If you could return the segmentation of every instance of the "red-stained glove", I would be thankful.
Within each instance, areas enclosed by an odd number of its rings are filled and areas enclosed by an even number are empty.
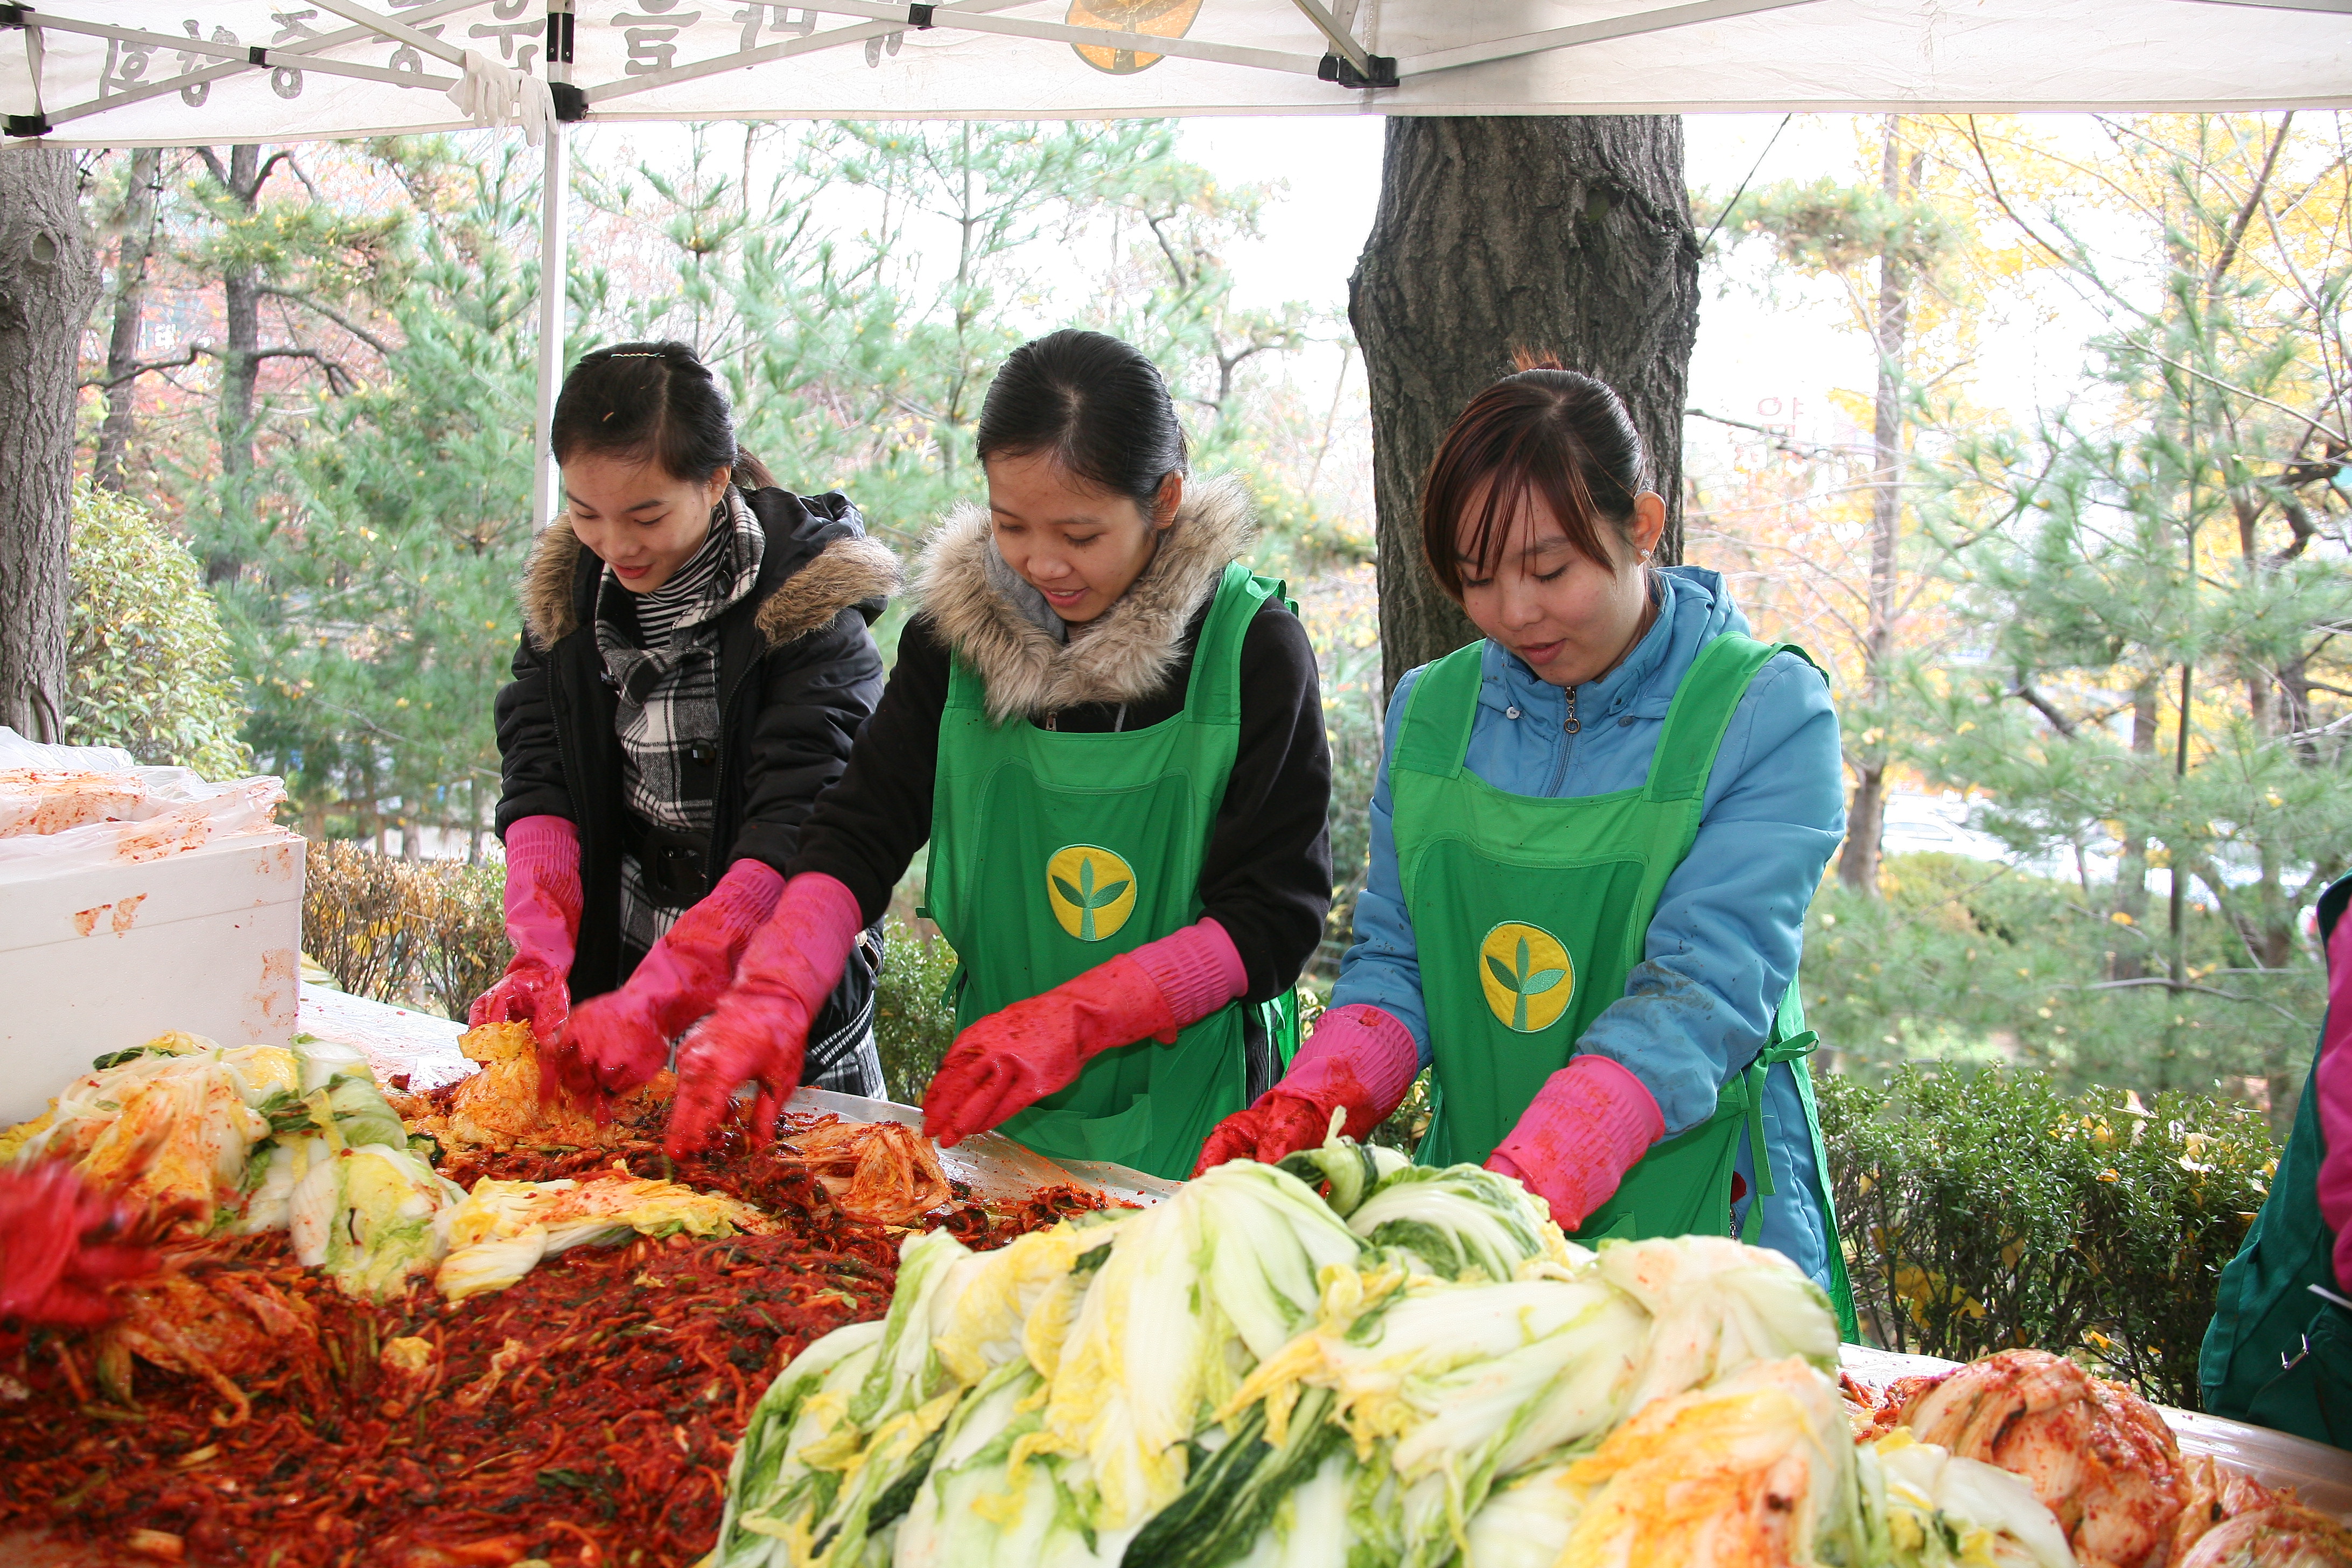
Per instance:
[[[2333,1260],[2338,1292],[2352,1285],[2352,912],[2337,919],[2326,949],[2329,990],[2323,1023],[2322,1047],[2311,1084],[2325,1152],[2315,1185],[2321,1216],[2336,1234]]]
[[[1350,1004],[1322,1013],[1283,1079],[1250,1107],[1224,1118],[1205,1140],[1194,1175],[1232,1160],[1252,1158],[1269,1163],[1326,1142],[1334,1110],[1346,1110],[1341,1132],[1360,1142],[1401,1105],[1419,1068],[1419,1049],[1409,1029],[1393,1016],[1369,1004]]]
[[[621,989],[584,1001],[572,1016],[559,1056],[567,1088],[578,1092],[625,1093],[646,1083],[667,1064],[670,1040],[710,1011],[726,990],[749,942],[775,909],[784,885],[782,876],[763,861],[739,858],[709,894],[686,911],[651,948]]]
[[[944,1147],[988,1129],[1074,1081],[1086,1060],[1102,1051],[1152,1038],[1172,1044],[1180,1030],[1220,1009],[1247,990],[1247,972],[1229,935],[1216,920],[1208,918],[1101,964],[1041,994],[1018,1002],[970,1026],[952,1044],[924,1096],[925,1132]]]
[[[1616,1191],[1627,1171],[1664,1134],[1663,1117],[1654,1097],[1635,1075],[1612,1058],[1583,1054],[1548,1079],[1513,1130],[1486,1163],[1486,1168],[1517,1179],[1549,1205],[1554,1219],[1564,1231],[1573,1232]]]
[[[864,922],[856,898],[844,883],[823,873],[806,872],[791,879],[771,917],[750,940],[733,984],[711,1015],[679,1048],[678,1084],[666,1142],[673,1158],[693,1154],[708,1143],[726,1116],[736,1087],[748,1079],[759,1083],[750,1133],[755,1148],[770,1141],[776,1116],[800,1080],[808,1028],[835,985]]]
[[[544,814],[517,820],[506,830],[505,927],[515,953],[501,979],[470,1005],[468,1027],[514,1021],[528,1021],[543,1049],[558,1039],[569,1012],[568,974],[573,961],[582,905],[581,855],[575,826],[567,819]]]
[[[105,1289],[110,1283],[155,1271],[160,1263],[153,1252],[109,1240],[130,1224],[130,1213],[84,1185],[68,1165],[52,1162],[24,1171],[0,1172],[0,1318],[26,1324],[95,1325],[114,1315]]]

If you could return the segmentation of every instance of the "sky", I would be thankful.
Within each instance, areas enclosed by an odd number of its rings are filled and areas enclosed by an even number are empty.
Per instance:
[[[1228,257],[1243,304],[1303,303],[1327,319],[1324,342],[1290,361],[1285,370],[1305,407],[1331,410],[1332,456],[1343,471],[1324,470],[1318,492],[1351,510],[1370,511],[1368,419],[1362,364],[1342,347],[1349,281],[1379,204],[1385,120],[1376,116],[1204,117],[1180,121],[1180,153],[1227,183],[1273,186],[1261,213],[1262,237],[1237,245]],[[1688,386],[1688,405],[1730,420],[1780,426],[1804,446],[1844,446],[1868,439],[1832,398],[1842,388],[1865,405],[1875,360],[1836,283],[1781,277],[1765,292],[1766,247],[1750,243],[1704,271],[1699,328]],[[1744,184],[1860,174],[1864,142],[1876,141],[1878,116],[1685,115],[1685,172],[1690,185],[1727,195]],[[2076,394],[2096,315],[2076,300],[2042,300],[2041,319],[1990,321],[1964,378],[1970,400],[2027,422],[2034,409]],[[690,142],[686,127],[618,125],[596,128],[589,139],[600,163],[622,168],[635,155],[678,168]],[[1685,428],[1685,468],[1702,481],[1730,468],[1735,444],[1756,442],[1754,434],[1694,418]],[[943,222],[914,221],[900,237],[924,272],[952,265],[954,230]],[[730,126],[708,132],[713,173],[732,174],[741,154],[738,133]],[[866,221],[871,192],[844,187],[824,196],[853,230]],[[2045,128],[2088,143],[2099,138],[2090,116],[2045,116]],[[1087,258],[1069,254],[1045,263],[1040,284],[1070,282],[1045,275],[1091,265]]]
[[[1232,257],[1240,289],[1250,303],[1296,300],[1345,311],[1349,279],[1378,205],[1383,121],[1371,118],[1299,119],[1200,119],[1183,122],[1181,147],[1186,155],[1231,181],[1281,182],[1287,190],[1264,212],[1264,238]],[[1868,343],[1851,329],[1848,309],[1830,286],[1788,289],[1768,300],[1751,288],[1713,273],[1706,278],[1689,388],[1690,405],[1731,418],[1792,426],[1801,440],[1834,442],[1855,435],[1829,400],[1834,387],[1867,388],[1874,370]],[[1727,195],[1743,184],[1854,172],[1858,116],[1685,115],[1685,170],[1690,185]],[[2077,320],[2074,331],[1992,333],[1973,374],[1978,398],[2021,414],[2075,376],[2090,322]],[[1696,421],[1687,435],[1695,464],[1725,451],[1731,433]],[[1328,386],[1336,352],[1327,366],[1302,366],[1303,377]],[[1758,271],[1736,258],[1727,269],[1735,278]]]

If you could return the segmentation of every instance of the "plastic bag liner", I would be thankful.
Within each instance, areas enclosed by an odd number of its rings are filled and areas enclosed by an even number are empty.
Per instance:
[[[275,824],[275,806],[285,798],[281,781],[269,775],[212,783],[186,768],[139,766],[120,748],[42,745],[0,726],[0,882],[163,858],[232,836],[291,837]]]
[[[2252,1474],[2260,1483],[2273,1489],[2294,1487],[2303,1503],[2352,1523],[2352,1463],[2342,1451],[2304,1438],[2213,1415],[2157,1406],[2185,1456],[2208,1456]],[[1880,1389],[1900,1377],[1953,1371],[1960,1363],[1850,1344],[1841,1346],[1842,1368],[1860,1383]]]

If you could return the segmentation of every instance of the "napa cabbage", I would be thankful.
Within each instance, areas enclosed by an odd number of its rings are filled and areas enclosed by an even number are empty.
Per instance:
[[[2023,1479],[1994,1466],[1952,1455],[1939,1446],[1916,1441],[1907,1428],[1898,1428],[1873,1445],[1866,1456],[1883,1479],[1888,1555],[1896,1568],[2074,1568],[2075,1559],[2059,1521]]]
[[[1392,1247],[1419,1260],[1420,1270],[1447,1279],[1511,1280],[1528,1265],[1545,1262],[1567,1268],[1581,1259],[1581,1248],[1572,1249],[1543,1205],[1518,1182],[1466,1163],[1445,1168],[1405,1167],[1383,1175],[1369,1197],[1347,1217],[1348,1228],[1375,1247]]]

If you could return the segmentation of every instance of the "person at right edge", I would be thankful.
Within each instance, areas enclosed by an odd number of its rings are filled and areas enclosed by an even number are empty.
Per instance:
[[[2204,1411],[2352,1449],[2352,921],[2342,918],[2352,897],[2352,876],[2331,884],[2317,902],[2317,921],[2327,961],[2328,997],[2315,1062],[2271,1187],[2238,1255],[2221,1272],[2214,1317],[2201,1348],[2200,1369]]]
[[[1281,1083],[1206,1141],[1198,1169],[1244,1156],[1271,1162],[1323,1140],[1335,1115],[1360,1140],[1396,1110],[1421,1068],[1433,1068],[1434,1119],[1417,1157],[1431,1165],[1472,1162],[1522,1180],[1578,1239],[1727,1234],[1780,1250],[1829,1292],[1849,1340],[1856,1335],[1804,1057],[1811,1050],[1796,987],[1804,912],[1844,826],[1838,726],[1824,679],[1799,648],[1754,641],[1717,573],[1652,564],[1665,522],[1639,437],[1617,393],[1592,377],[1543,364],[1507,377],[1470,402],[1432,460],[1421,502],[1425,565],[1486,637],[1407,675],[1391,699],[1371,812],[1371,865],[1333,1001]]]

